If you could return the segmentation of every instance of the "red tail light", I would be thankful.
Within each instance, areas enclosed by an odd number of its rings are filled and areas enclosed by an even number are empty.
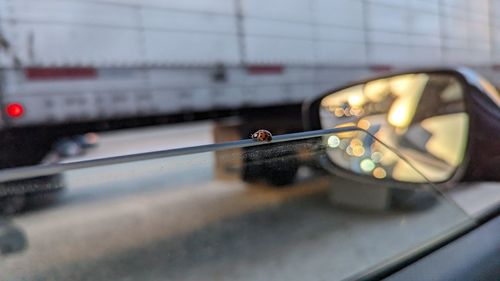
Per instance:
[[[13,118],[18,118],[22,116],[24,112],[24,110],[23,106],[19,103],[11,103],[6,106],[6,112],[8,117]]]

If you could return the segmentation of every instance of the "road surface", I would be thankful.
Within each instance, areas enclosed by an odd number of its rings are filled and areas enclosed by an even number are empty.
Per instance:
[[[261,184],[248,185],[236,179],[219,179],[214,177],[214,155],[210,153],[193,155],[71,171],[64,175],[68,188],[58,203],[50,207],[26,213],[12,218],[12,223],[21,229],[27,237],[28,245],[24,251],[0,258],[0,280],[310,280],[334,280],[348,278],[437,238],[470,221],[470,216],[479,215],[484,208],[500,202],[499,184],[483,183],[461,187],[448,194],[453,201],[440,197],[435,200],[427,200],[421,209],[390,209],[370,210],[333,205],[329,195],[336,182],[333,177],[303,178],[291,188],[273,189]],[[194,125],[144,129],[103,135],[99,146],[83,158],[67,160],[71,161],[208,143],[212,142],[211,123],[198,123]]]

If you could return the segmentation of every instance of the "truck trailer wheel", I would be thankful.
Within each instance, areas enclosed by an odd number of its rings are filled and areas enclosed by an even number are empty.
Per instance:
[[[0,183],[0,214],[11,214],[20,212],[29,209],[43,206],[54,203],[59,197],[64,189],[64,181],[62,175],[55,175],[45,176],[29,179]]]
[[[295,150],[290,147],[277,146],[273,147],[270,144],[270,148],[262,149],[262,147],[250,147],[245,150],[243,159],[242,176],[243,181],[252,183],[262,180],[275,187],[282,187],[290,184],[294,182],[300,164]]]
[[[57,131],[52,128],[39,126],[40,127],[30,127],[10,128],[6,130],[0,131],[0,169],[5,169],[36,165],[41,164],[52,150],[54,145],[60,138],[63,131]],[[64,186],[62,175],[50,175],[33,178],[4,182],[0,182],[0,212],[6,213],[19,212],[36,205],[44,205],[43,202],[53,202],[58,197]]]
[[[26,203],[25,196],[22,194],[18,195],[12,195],[4,196],[0,197],[0,215],[9,215],[20,212],[21,211],[25,208]]]

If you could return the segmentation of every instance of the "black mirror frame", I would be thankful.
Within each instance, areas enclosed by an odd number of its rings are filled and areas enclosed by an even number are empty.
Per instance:
[[[481,150],[483,143],[477,140],[484,139],[484,135],[489,134],[479,125],[485,122],[485,117],[477,112],[484,110],[490,110],[493,118],[489,123],[490,126],[497,129],[496,133],[499,137],[495,139],[497,140],[499,149],[494,152],[496,157],[500,157],[500,113],[498,105],[492,100],[488,96],[485,89],[480,82],[481,77],[473,71],[464,67],[457,68],[421,69],[390,73],[383,75],[357,81],[341,87],[330,90],[304,102],[302,107],[303,125],[305,130],[322,130],[319,117],[319,107],[322,99],[333,92],[341,91],[350,87],[366,83],[373,80],[387,78],[398,75],[421,73],[438,74],[444,74],[451,75],[457,78],[464,90],[464,95],[465,109],[469,117],[469,126],[467,143],[463,161],[454,172],[449,179],[441,182],[434,182],[441,188],[448,188],[453,186],[457,182],[464,180],[475,180],[482,177],[488,177],[492,175],[476,175],[472,172],[471,165],[477,165],[481,160],[474,154]],[[391,182],[413,187],[426,184],[405,182],[401,182],[393,180],[376,180],[364,175],[359,175],[331,163],[335,168],[335,173],[345,176],[355,176],[356,179],[363,181],[369,180],[371,183],[380,182]],[[498,180],[495,175],[493,175],[493,180]],[[325,162],[324,158],[319,162]],[[500,175],[500,166],[498,172]]]

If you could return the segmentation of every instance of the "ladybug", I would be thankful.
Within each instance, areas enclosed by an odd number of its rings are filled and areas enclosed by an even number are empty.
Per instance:
[[[262,129],[261,129],[252,134],[251,137],[254,140],[260,142],[268,142],[272,141],[272,135],[269,131]]]

